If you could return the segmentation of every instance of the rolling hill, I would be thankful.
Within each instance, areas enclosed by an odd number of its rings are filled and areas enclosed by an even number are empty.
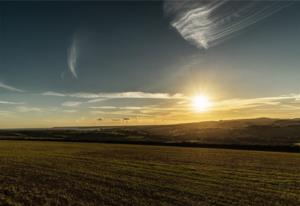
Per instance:
[[[177,143],[188,143],[201,144],[224,145],[251,145],[274,146],[288,146],[300,144],[300,119],[279,119],[259,118],[257,119],[229,120],[223,121],[215,121],[192,123],[172,125],[138,126],[99,127],[84,127],[80,128],[76,127],[62,128],[36,129],[20,129],[0,130],[0,139],[29,139],[71,141],[89,141],[112,142],[136,142]]]

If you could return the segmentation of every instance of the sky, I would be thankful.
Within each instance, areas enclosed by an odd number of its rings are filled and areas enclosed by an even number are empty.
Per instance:
[[[0,128],[29,128],[64,126],[129,125],[152,124],[167,124],[213,120],[265,117],[278,118],[300,118],[300,87],[299,83],[300,71],[300,22],[300,1],[220,1],[216,0],[202,1],[190,0],[188,1],[137,1],[49,2],[41,1],[0,2]],[[210,106],[200,111],[193,104],[196,96],[205,97]]]

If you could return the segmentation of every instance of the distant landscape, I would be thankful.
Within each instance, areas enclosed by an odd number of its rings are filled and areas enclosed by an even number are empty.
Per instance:
[[[221,147],[230,147],[261,150],[274,150],[299,151],[300,135],[300,119],[279,119],[259,118],[257,119],[229,120],[221,121],[213,121],[173,125],[137,126],[93,127],[79,127],[36,129],[18,129],[0,130],[0,139],[13,140],[41,140],[64,141],[99,142],[122,143],[153,144],[164,145]]]

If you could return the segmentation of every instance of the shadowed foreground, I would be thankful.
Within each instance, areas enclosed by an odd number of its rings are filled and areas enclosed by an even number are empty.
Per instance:
[[[0,141],[0,205],[156,205],[251,205],[296,205],[300,205],[300,154],[294,153],[264,152],[215,149],[169,147],[88,143],[39,142],[23,141]]]

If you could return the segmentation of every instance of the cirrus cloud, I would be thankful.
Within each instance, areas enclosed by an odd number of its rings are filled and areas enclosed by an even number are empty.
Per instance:
[[[77,64],[77,60],[79,51],[78,46],[77,40],[75,36],[72,40],[71,44],[68,50],[68,57],[67,61],[69,69],[72,74],[75,78],[78,78],[77,71],[76,72]]]
[[[103,99],[126,98],[147,99],[181,99],[185,98],[183,94],[178,93],[171,95],[173,94],[165,93],[155,93],[139,92],[141,91],[135,92],[125,92],[105,93],[87,93],[83,92],[73,93],[64,93],[66,94],[50,91],[42,93],[42,95],[49,96],[53,96],[62,97],[66,96],[67,97],[81,98],[86,99],[94,99],[95,101],[88,101],[92,102],[96,102],[97,98],[97,101],[102,101]]]
[[[67,101],[68,102],[64,102],[63,101],[62,106],[69,107],[77,107],[81,105],[83,103],[81,102]]]
[[[21,105],[26,103],[23,102],[19,102],[5,101],[0,101],[0,104],[4,104],[13,105]]]
[[[44,110],[42,108],[36,107],[21,106],[19,106],[18,108],[17,106],[17,110],[20,112],[41,112]]]
[[[179,33],[184,39],[200,48],[209,48],[232,37],[244,29],[252,25],[277,12],[291,3],[290,1],[284,1],[280,0],[268,1],[259,0],[253,1],[240,0],[236,1],[224,0],[223,1],[217,0],[194,0],[182,1],[166,0],[164,6],[165,14],[171,18],[171,24]]]
[[[24,90],[11,86],[6,84],[2,82],[0,82],[0,88],[10,91],[17,92],[26,92]]]

